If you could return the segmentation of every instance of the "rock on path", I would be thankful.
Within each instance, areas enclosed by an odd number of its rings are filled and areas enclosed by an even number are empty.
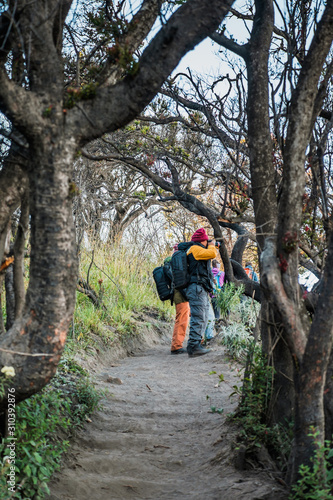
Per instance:
[[[235,470],[231,458],[231,440],[225,422],[225,415],[236,407],[237,401],[229,397],[233,385],[240,383],[236,373],[230,366],[220,346],[214,346],[212,352],[199,358],[188,358],[187,354],[170,356],[169,347],[159,345],[139,355],[119,361],[119,365],[108,368],[104,366],[98,376],[98,385],[109,391],[101,410],[92,415],[91,422],[86,424],[73,443],[69,459],[50,485],[51,493],[49,500],[111,500],[144,499],[158,500],[189,499],[193,500],[278,499],[285,498],[276,482],[263,472]],[[223,415],[210,412],[211,405],[224,409]],[[224,381],[218,386],[219,374],[224,374]]]

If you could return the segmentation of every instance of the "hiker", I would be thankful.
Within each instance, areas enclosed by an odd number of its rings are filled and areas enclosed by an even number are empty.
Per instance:
[[[217,303],[216,299],[216,295],[222,288],[224,284],[225,275],[224,271],[220,271],[220,263],[215,259],[213,259],[212,264],[212,273],[214,277],[214,289],[212,294],[211,295],[211,299],[212,305],[214,312],[215,318],[217,321],[220,317],[220,309]]]
[[[245,263],[245,271],[250,279],[251,279],[256,282],[260,282],[259,281],[258,277],[256,273],[253,269],[252,263],[249,261]]]
[[[213,286],[213,291],[209,294],[208,319],[207,325],[204,336],[203,344],[207,346],[214,337],[214,332],[216,320],[220,319],[220,310],[216,300],[216,295],[223,286],[224,282],[224,277],[225,273],[222,271],[220,271],[220,263],[215,259],[213,259],[212,262]]]
[[[206,329],[208,319],[209,293],[213,291],[213,275],[211,269],[211,259],[216,258],[217,252],[214,240],[208,242],[208,236],[204,228],[200,228],[192,235],[191,242],[186,242],[178,244],[178,249],[187,252],[187,257],[189,277],[189,284],[185,290],[186,296],[189,302],[191,315],[190,320],[190,328],[187,349],[189,357],[193,357],[206,354],[211,351],[201,346],[201,341]]]
[[[156,267],[153,271],[153,276],[156,286],[159,298],[163,301],[170,300],[171,304],[175,303],[176,309],[176,316],[172,339],[171,346],[171,354],[179,354],[187,352],[182,346],[186,333],[187,328],[189,321],[190,310],[188,301],[183,293],[175,287],[172,266],[172,256],[168,256],[164,261],[163,265]],[[177,253],[178,246],[174,245],[174,254]],[[187,267],[187,258],[184,252],[184,259],[186,262],[186,269]]]
[[[173,301],[176,309],[176,317],[174,326],[172,339],[171,346],[171,354],[174,355],[179,354],[186,353],[186,349],[183,346],[183,342],[185,338],[187,327],[189,322],[190,312],[190,308],[188,300],[182,295],[181,291],[174,289]],[[177,243],[174,247],[174,252],[178,250],[178,246]]]
[[[187,327],[189,322],[190,312],[190,308],[189,303],[183,296],[179,290],[175,290],[173,300],[176,310],[176,317],[174,326],[172,339],[171,346],[171,355],[186,353],[186,349],[183,346],[183,342],[185,338]]]
[[[208,345],[210,341],[214,338],[215,319],[215,315],[214,310],[212,304],[212,300],[213,299],[209,298],[208,303],[207,324],[202,342],[202,345]]]

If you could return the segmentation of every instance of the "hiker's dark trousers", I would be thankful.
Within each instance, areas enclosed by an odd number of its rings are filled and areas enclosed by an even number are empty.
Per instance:
[[[189,302],[191,315],[190,320],[190,326],[189,337],[187,347],[187,351],[190,352],[196,347],[200,345],[203,336],[208,322],[209,300],[208,292],[200,284],[192,283],[186,290],[186,296]]]

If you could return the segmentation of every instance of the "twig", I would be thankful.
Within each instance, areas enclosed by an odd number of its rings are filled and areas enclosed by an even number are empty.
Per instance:
[[[86,282],[86,286],[81,280],[77,283],[76,288],[79,292],[84,294],[89,297],[93,304],[99,308],[101,307],[106,311],[108,310],[107,309],[105,305],[100,301],[95,292],[91,289],[87,283]]]
[[[9,349],[0,348],[0,351],[5,352],[11,354],[23,356],[34,357],[43,356],[50,357],[54,356],[54,354],[38,353],[32,353],[34,354],[29,353],[25,353],[16,351],[8,350]]]
[[[75,103],[75,105],[81,112],[89,123],[90,123],[96,130],[97,126],[91,119],[83,108],[77,103]]]
[[[94,262],[94,248],[92,251],[92,255],[91,260],[87,273],[87,284],[89,287],[89,276],[92,265]]]
[[[106,277],[112,281],[117,288],[119,292],[122,296],[125,301],[125,296],[124,294],[117,283],[104,271],[94,262],[95,267],[101,271]]]
[[[103,270],[94,262],[93,261],[94,266],[104,274],[116,287],[123,298],[125,301],[125,295],[122,291],[117,283]],[[83,250],[86,255],[88,255],[88,251],[87,253],[85,250]]]

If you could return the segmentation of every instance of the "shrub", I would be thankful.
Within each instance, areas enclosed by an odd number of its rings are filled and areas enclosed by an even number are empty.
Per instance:
[[[245,360],[246,356],[246,350],[249,346],[253,339],[250,331],[241,323],[234,323],[234,322],[226,326],[222,326],[221,332],[222,334],[222,338],[221,342],[226,348],[228,353],[233,359],[238,360]]]
[[[68,437],[98,405],[102,394],[96,390],[82,368],[69,356],[65,355],[59,368],[60,370],[52,382],[40,392],[19,404],[16,408],[15,449],[15,493],[9,492],[7,482],[11,464],[6,457],[10,457],[10,450],[8,446],[12,443],[11,439],[2,439],[0,446],[0,498],[6,500],[11,498],[25,500],[33,499],[38,500],[43,498],[49,492],[47,484],[55,471],[59,468],[62,455],[68,448],[69,444]]]
[[[269,407],[272,388],[273,368],[268,365],[266,357],[262,353],[260,348],[252,341],[247,348],[247,363],[243,380],[243,385],[241,389],[237,386],[234,386],[235,392],[241,397],[239,406],[235,414],[231,415],[232,419],[239,424],[240,431],[238,437],[239,441],[245,443],[248,453],[263,445],[266,446],[272,456],[276,459],[279,464],[280,468],[285,467],[290,453],[292,434],[292,425],[284,427],[278,424],[271,426],[268,425],[269,417]]]
[[[249,297],[243,297],[238,306],[238,311],[240,318],[241,322],[249,328],[252,329],[254,328],[260,311],[260,304],[254,300]]]
[[[255,325],[260,309],[260,304],[247,297],[242,297],[243,287],[236,289],[232,283],[227,283],[225,291],[219,297],[220,301],[223,305],[225,311],[228,307],[231,321],[226,326],[222,326],[221,332],[222,334],[222,339],[221,343],[225,346],[230,356],[236,360],[244,361],[247,355],[247,350],[253,341],[252,331]]]
[[[244,291],[244,286],[236,287],[235,283],[227,283],[216,293],[216,301],[220,309],[221,313],[221,317],[227,318],[231,311],[236,309],[240,302],[240,299]]]
[[[313,427],[309,436],[313,437],[315,447],[314,456],[310,459],[313,464],[311,468],[307,465],[301,465],[299,471],[300,478],[292,488],[292,495],[289,497],[294,500],[333,500],[333,469],[330,462],[333,457],[333,450],[330,445],[330,442],[326,441],[324,445],[318,440],[319,432]]]

